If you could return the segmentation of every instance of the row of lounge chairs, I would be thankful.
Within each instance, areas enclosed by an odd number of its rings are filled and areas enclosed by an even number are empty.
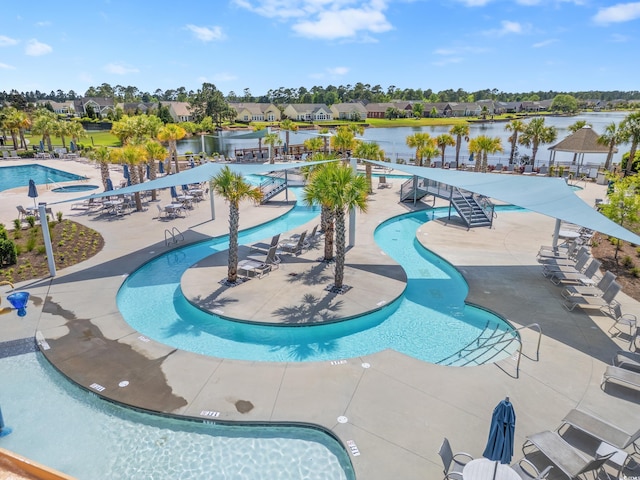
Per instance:
[[[14,150],[10,152],[6,150],[3,150],[2,155],[3,153],[3,159],[8,160],[17,160],[21,158],[18,156],[17,151]]]

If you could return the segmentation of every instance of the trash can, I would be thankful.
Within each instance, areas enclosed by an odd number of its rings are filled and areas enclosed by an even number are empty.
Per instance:
[[[603,173],[598,173],[596,183],[599,185],[605,185],[607,184],[607,180],[605,174]]]

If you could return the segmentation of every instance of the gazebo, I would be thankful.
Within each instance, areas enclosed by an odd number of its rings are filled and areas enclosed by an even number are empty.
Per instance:
[[[557,151],[566,152],[571,152],[575,154],[574,163],[577,163],[577,168],[576,177],[580,172],[580,168],[584,161],[584,155],[589,153],[602,154],[609,154],[609,147],[598,143],[599,134],[593,130],[590,126],[586,125],[565,138],[554,146],[548,147],[551,152],[549,162],[551,166],[555,160],[555,155]],[[613,153],[617,152],[616,148]]]

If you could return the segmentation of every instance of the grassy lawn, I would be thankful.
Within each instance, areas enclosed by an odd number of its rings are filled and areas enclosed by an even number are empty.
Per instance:
[[[120,147],[121,145],[119,139],[108,131],[90,131],[86,132],[86,136],[79,139],[78,143],[87,146],[98,146],[102,145],[110,147]],[[29,145],[38,145],[42,137],[39,135],[24,134]],[[52,146],[55,148],[62,147],[62,138],[51,136]],[[70,138],[65,138],[67,148],[69,148],[69,144]]]

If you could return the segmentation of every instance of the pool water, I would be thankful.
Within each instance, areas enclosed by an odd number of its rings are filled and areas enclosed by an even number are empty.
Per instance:
[[[82,180],[87,178],[60,170],[36,164],[14,166],[0,167],[0,191],[16,188],[29,185],[29,179],[33,179],[37,185]]]
[[[94,190],[100,187],[96,185],[80,184],[81,185],[71,185],[59,187],[52,189],[52,192],[61,193],[67,193],[82,192]]]
[[[0,402],[6,426],[12,428],[13,433],[0,439],[0,446],[83,480],[106,479],[138,480],[145,479],[217,480],[221,479],[248,480],[298,479],[319,480],[350,480],[355,478],[347,453],[333,437],[317,429],[291,426],[229,426],[206,424],[145,414],[122,408],[74,386],[50,366],[39,352],[0,359],[0,376],[2,383]]]
[[[468,289],[465,281],[453,266],[424,248],[415,238],[416,230],[436,214],[422,211],[404,215],[389,220],[380,225],[375,234],[375,239],[382,249],[404,268],[408,276],[407,290],[398,301],[376,312],[343,322],[319,326],[283,326],[253,325],[230,321],[197,309],[184,298],[180,289],[180,278],[185,270],[201,259],[228,248],[227,236],[172,251],[154,259],[130,275],[117,294],[118,307],[125,320],[135,329],[150,338],[177,348],[215,357],[270,362],[297,361],[323,361],[364,356],[390,348],[422,360],[436,363],[451,356],[480,336],[488,323],[502,333],[512,329],[508,324],[490,312],[464,303]],[[284,231],[288,231],[311,220],[318,212],[297,205],[290,213],[259,228],[241,232],[239,243],[248,244]],[[447,215],[444,208],[439,214]]]

